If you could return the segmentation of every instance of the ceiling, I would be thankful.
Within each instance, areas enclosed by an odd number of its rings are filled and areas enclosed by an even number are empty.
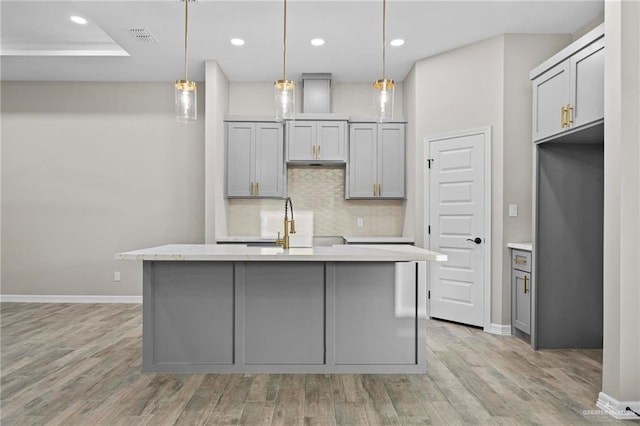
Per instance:
[[[55,1],[4,0],[0,3],[1,25],[1,80],[46,81],[172,81],[184,78],[184,2],[177,0],[122,1],[118,0]],[[417,60],[503,33],[572,33],[602,14],[604,9],[603,0],[583,0],[417,1],[387,0],[387,41],[402,37],[406,43],[400,47],[387,47],[387,77],[402,81]],[[288,0],[288,47],[287,78],[299,81],[301,73],[331,72],[335,81],[348,82],[372,81],[382,77],[382,2],[364,0],[330,1]],[[230,81],[271,81],[282,77],[283,2],[270,0],[248,1],[197,0],[189,5],[189,80],[204,81],[204,61],[216,60]],[[134,28],[148,30],[154,41],[140,41],[129,31]],[[69,18],[73,14],[88,19],[87,25],[73,24]],[[229,44],[232,37],[242,37],[247,43],[240,47]],[[313,47],[309,40],[317,37],[325,39],[325,46]]]

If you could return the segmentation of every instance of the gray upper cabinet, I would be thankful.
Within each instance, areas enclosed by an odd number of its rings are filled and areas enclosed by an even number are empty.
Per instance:
[[[344,163],[346,160],[346,121],[301,121],[292,121],[287,123],[287,162],[300,164],[317,163]]]
[[[284,196],[284,146],[283,127],[281,123],[258,122],[226,122],[226,147],[227,151],[226,174],[226,197],[231,198],[279,198]]]
[[[592,124],[601,123],[604,118],[604,39],[603,26],[600,26],[558,53],[530,73],[533,83],[533,141],[541,141],[557,137]]]
[[[534,99],[534,116],[533,137],[534,141],[540,140],[565,131],[565,126],[564,121],[566,113],[563,112],[569,102],[569,61],[562,63],[551,69],[533,81]]]
[[[350,127],[349,144],[349,160],[347,166],[347,175],[346,198],[405,198],[405,123],[351,123]]]
[[[572,80],[571,81],[570,94],[571,104],[574,108],[571,118],[571,127],[579,127],[604,118],[604,37],[600,39],[571,57],[570,64]]]

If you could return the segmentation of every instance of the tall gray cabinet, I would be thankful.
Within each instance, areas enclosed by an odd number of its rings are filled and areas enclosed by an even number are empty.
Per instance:
[[[349,160],[347,164],[346,183],[346,199],[365,198],[379,198],[400,199],[405,198],[405,123],[388,123],[352,122],[349,126]]]
[[[601,348],[603,337],[603,230],[604,174],[603,100],[604,74],[604,29],[601,25],[532,71],[534,110],[533,114],[534,172],[533,244],[531,302],[531,343],[534,348]]]
[[[283,124],[275,122],[235,121],[226,121],[226,197],[231,198],[279,198],[285,195],[284,140]]]

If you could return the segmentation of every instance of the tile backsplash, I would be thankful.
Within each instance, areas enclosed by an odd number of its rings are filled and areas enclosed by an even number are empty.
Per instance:
[[[400,236],[403,228],[403,200],[344,200],[345,167],[288,167],[288,194],[293,201],[294,210],[310,210],[314,212],[314,236]],[[231,236],[260,235],[260,210],[284,210],[284,200],[264,199],[230,199],[228,205],[228,231]],[[363,218],[363,227],[357,227],[357,218]]]

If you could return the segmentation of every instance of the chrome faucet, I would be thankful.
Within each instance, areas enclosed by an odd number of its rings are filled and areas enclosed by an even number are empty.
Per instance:
[[[285,249],[289,249],[290,245],[290,238],[289,234],[296,234],[294,218],[293,207],[291,199],[288,196],[285,201],[284,220],[284,236],[281,240],[280,236],[280,232],[278,232],[278,236],[276,242],[276,244],[281,246]],[[289,205],[291,209],[291,220],[288,219],[288,209]]]

